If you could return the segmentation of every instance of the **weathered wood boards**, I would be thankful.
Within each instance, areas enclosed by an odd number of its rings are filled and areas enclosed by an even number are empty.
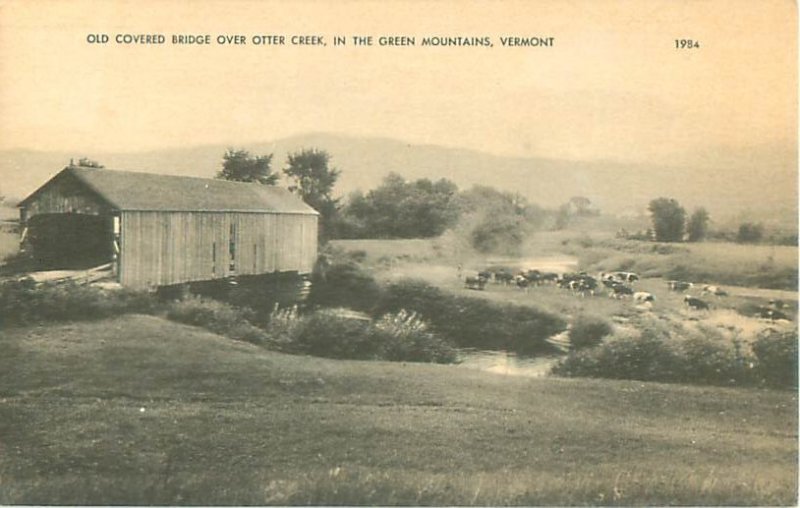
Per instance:
[[[142,288],[222,278],[234,275],[250,275],[288,271],[307,273],[311,271],[317,255],[317,213],[285,189],[254,184],[69,166],[20,203],[21,223],[38,230],[32,233],[53,252],[83,251],[77,246],[100,243],[108,248],[92,250],[103,253],[103,259],[92,259],[93,263],[115,261],[119,282],[125,287]],[[83,228],[74,234],[58,235],[36,225],[51,222],[45,217],[62,218],[83,216],[86,220],[66,221],[80,225],[92,216],[92,228]]]

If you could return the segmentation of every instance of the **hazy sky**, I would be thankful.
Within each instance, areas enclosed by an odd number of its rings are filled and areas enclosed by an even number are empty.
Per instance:
[[[737,147],[768,145],[794,147],[797,142],[797,72],[796,9],[794,1],[648,0],[615,1],[577,0],[466,2],[455,1],[351,2],[75,1],[0,1],[0,147],[94,152],[139,150],[212,143],[244,144],[313,131],[390,137],[413,142],[469,147],[497,154],[594,159],[657,160],[718,145]],[[174,34],[246,35],[246,46],[176,46],[169,43]],[[420,47],[423,36],[490,36],[495,47]],[[501,47],[500,36],[554,37],[554,48]],[[161,45],[116,45],[115,34],[165,34],[168,43]],[[415,35],[417,47],[378,47],[379,35]],[[288,37],[295,34],[324,35],[328,47],[292,46]],[[276,34],[287,35],[286,46],[253,46],[251,35]],[[374,47],[352,47],[352,35],[375,35]],[[676,50],[675,38],[699,39],[700,49]],[[86,36],[94,33],[112,36],[108,45],[88,44]],[[333,35],[347,36],[347,46],[332,47]]]

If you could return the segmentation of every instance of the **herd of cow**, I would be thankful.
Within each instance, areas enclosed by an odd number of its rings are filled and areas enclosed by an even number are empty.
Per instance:
[[[467,276],[465,280],[465,286],[469,289],[483,290],[489,281],[493,281],[498,284],[513,285],[523,290],[547,284],[570,290],[582,296],[594,295],[606,288],[610,297],[617,298],[632,297],[635,301],[652,302],[656,299],[651,293],[634,290],[633,284],[639,280],[639,276],[632,272],[601,273],[596,277],[583,272],[558,274],[554,272],[543,272],[535,269],[523,271],[513,274],[507,269],[492,270],[487,269],[479,272],[476,276]]]
[[[490,280],[497,284],[512,285],[527,292],[531,287],[546,285],[554,285],[571,291],[581,296],[593,296],[604,291],[612,298],[621,299],[630,298],[638,304],[654,304],[656,296],[649,292],[635,290],[634,285],[640,278],[638,274],[624,271],[599,273],[596,277],[583,272],[558,274],[554,272],[543,272],[535,269],[522,271],[515,274],[504,268],[499,269],[486,269],[465,278],[465,288],[483,291]],[[772,320],[789,320],[788,315],[781,310],[783,303],[778,301],[771,301],[769,306],[759,307],[755,316]],[[686,294],[683,299],[684,304],[691,310],[701,311],[711,309],[708,301]],[[666,282],[669,290],[677,292],[687,292],[695,287],[694,283],[683,281],[671,280]],[[701,295],[720,297],[728,296],[728,292],[719,286],[711,285],[703,285]]]

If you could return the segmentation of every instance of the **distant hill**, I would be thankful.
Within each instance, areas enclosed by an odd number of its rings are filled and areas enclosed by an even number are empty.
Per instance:
[[[603,211],[617,213],[643,212],[651,199],[661,196],[674,197],[687,207],[705,206],[715,218],[743,215],[757,219],[797,222],[797,153],[770,147],[738,151],[717,147],[702,153],[679,154],[668,164],[635,164],[610,161],[575,161],[539,158],[504,157],[461,148],[414,144],[383,138],[360,138],[321,133],[290,137],[270,142],[246,144],[242,147],[256,154],[274,153],[273,168],[281,169],[288,153],[306,147],[325,149],[332,155],[334,165],[343,171],[336,192],[343,195],[356,189],[367,190],[376,186],[387,173],[394,171],[408,178],[449,178],[463,188],[482,183],[519,193],[541,206],[556,206],[577,195],[586,196]],[[27,195],[68,163],[70,158],[91,157],[107,167],[170,174],[212,177],[219,168],[226,145],[205,145],[134,153],[60,152],[13,150],[0,151],[0,194],[18,198]]]

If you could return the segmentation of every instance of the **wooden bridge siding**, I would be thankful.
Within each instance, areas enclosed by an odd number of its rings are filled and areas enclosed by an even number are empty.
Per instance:
[[[72,178],[61,178],[54,181],[31,200],[25,207],[25,218],[29,219],[36,215],[45,214],[78,213],[92,215],[106,214],[110,212],[107,206],[93,193],[84,186]]]
[[[140,288],[225,277],[234,274],[243,275],[288,271],[311,272],[317,253],[317,217],[312,215],[204,212],[150,212],[124,211],[121,218],[121,283],[127,287]],[[236,229],[236,256],[235,273],[230,270],[229,236],[232,222]],[[216,246],[216,261],[212,249]]]

